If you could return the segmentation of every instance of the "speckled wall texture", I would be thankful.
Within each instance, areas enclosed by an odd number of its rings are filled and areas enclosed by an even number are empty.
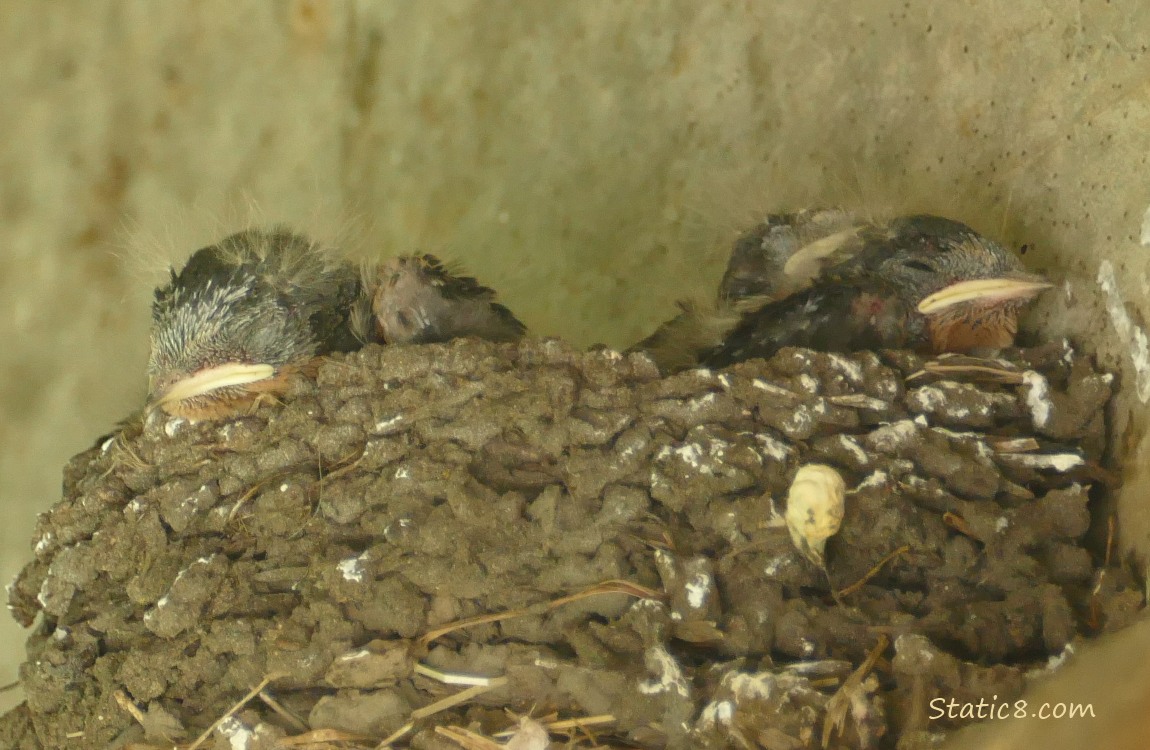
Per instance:
[[[1148,549],[1146,403],[1150,398],[1150,353],[1143,321],[1150,315],[1146,162],[1150,147],[1150,59],[1145,42],[1150,6],[1133,0],[838,1],[525,3],[508,0],[437,2],[152,2],[6,3],[0,18],[4,80],[0,120],[0,321],[3,361],[0,469],[1,563],[6,577],[30,554],[33,517],[57,498],[61,463],[139,405],[144,394],[149,294],[167,262],[248,221],[288,220],[362,256],[422,249],[457,258],[502,294],[534,331],[587,343],[627,344],[670,313],[675,298],[709,293],[722,270],[725,241],[764,210],[834,203],[880,212],[920,209],[946,213],[1013,245],[1031,244],[1026,261],[1059,281],[1030,323],[1093,348],[1122,373],[1123,397],[1113,419],[1128,471],[1120,515],[1125,545]],[[6,622],[0,683],[13,678],[23,635]]]

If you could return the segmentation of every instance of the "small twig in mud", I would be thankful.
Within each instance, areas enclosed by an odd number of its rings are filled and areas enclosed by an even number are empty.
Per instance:
[[[865,707],[867,689],[863,683],[864,679],[874,666],[888,645],[888,639],[880,634],[878,642],[861,665],[849,675],[837,692],[828,701],[824,720],[822,738],[822,748],[828,748],[832,733],[836,730],[841,738],[848,709],[854,709],[858,734],[864,748],[869,744],[865,729],[860,722],[863,717],[858,714],[857,706],[861,701]]]
[[[13,690],[19,687],[21,684],[20,679],[15,681],[7,684],[0,687],[0,694]]]
[[[915,372],[905,378],[907,382],[929,375],[959,375],[982,376],[970,378],[1005,384],[1022,384],[1024,375],[1020,372],[994,367],[978,365],[946,365],[935,362],[928,362],[924,364],[923,369]]]
[[[260,699],[274,711],[278,715],[291,725],[298,732],[306,732],[308,728],[307,724],[294,714],[284,707],[277,701],[265,690],[259,692]]]
[[[310,731],[295,736],[280,738],[276,743],[276,748],[291,747],[304,747],[310,745],[320,745],[327,748],[327,743],[342,742],[354,742],[359,743],[371,741],[370,737],[337,729],[325,728]]]
[[[376,746],[375,750],[388,750],[392,744],[411,731],[414,727],[414,722],[409,721],[400,727],[387,737]]]
[[[893,560],[897,557],[910,551],[909,545],[903,545],[885,556],[868,571],[864,576],[854,583],[838,591],[837,593],[839,597],[844,597],[853,593],[859,589],[878,573],[887,563]]]
[[[1107,537],[1103,564],[1096,574],[1096,581],[1091,593],[1088,624],[1094,630],[1101,628],[1101,613],[1098,598],[1105,580],[1111,561],[1116,522],[1115,515],[1110,515],[1107,520]]]
[[[562,720],[545,721],[539,720],[542,725],[551,733],[564,734],[571,734],[575,731],[583,730],[587,727],[605,724],[611,724],[617,721],[616,717],[610,713],[598,715]],[[499,738],[509,737],[515,734],[516,729],[508,729],[494,734],[493,736]]]
[[[413,668],[413,672],[435,680],[444,684],[453,685],[480,686],[488,686],[494,678],[467,674],[441,671],[420,663],[416,663]]]
[[[194,750],[202,745],[221,724],[241,709],[273,681],[285,675],[274,673],[265,677],[261,682],[238,701],[226,712],[218,718],[185,749]]]
[[[366,449],[359,451],[358,455],[353,458],[349,456],[336,462],[336,466],[326,473],[321,473],[318,480],[321,484],[326,480],[336,478],[358,467],[360,463],[366,455]]]
[[[471,687],[423,707],[412,711],[411,716],[413,721],[422,719],[468,701],[477,696],[503,686],[508,682],[504,676],[491,679],[487,685],[479,685]]]
[[[868,409],[876,411],[885,411],[891,409],[892,405],[888,402],[862,394],[846,394],[848,395],[830,396],[826,397],[826,401],[832,404],[852,408]]]
[[[503,746],[489,738],[462,727],[451,726],[447,727],[437,726],[434,730],[436,734],[444,737],[454,742],[466,750],[502,750]]]
[[[978,540],[977,536],[970,527],[962,516],[949,511],[942,515],[942,520],[945,525],[961,534],[970,538]]]
[[[565,596],[545,603],[544,610],[553,609],[568,603],[599,594],[620,593],[643,599],[661,599],[663,594],[635,583],[622,580],[608,580],[572,595]],[[455,631],[476,625],[483,624],[535,614],[539,611],[538,605],[532,607],[487,614],[456,621],[432,630],[419,639],[419,643],[426,645],[442,636]]]
[[[1039,449],[1040,445],[1036,439],[1032,437],[1025,437],[1023,438],[1017,438],[993,440],[988,440],[993,450],[998,453],[1017,453],[1034,451]]]
[[[230,523],[233,521],[240,508],[256,494],[261,489],[273,481],[275,477],[268,477],[257,482],[248,489],[233,505],[228,514],[225,522]]]
[[[1107,522],[1107,539],[1105,548],[1103,568],[1106,569],[1111,565],[1111,558],[1116,526],[1116,519],[1114,515],[1109,515]]]
[[[146,726],[145,722],[146,717],[136,704],[130,699],[122,689],[118,689],[113,693],[113,697],[122,710],[128,713],[136,722],[142,726]]]

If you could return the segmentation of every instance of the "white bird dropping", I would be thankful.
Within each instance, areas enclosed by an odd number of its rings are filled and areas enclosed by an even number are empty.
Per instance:
[[[824,552],[826,540],[838,532],[844,512],[845,484],[840,474],[834,469],[826,465],[812,464],[801,467],[797,472],[788,491],[785,519],[794,545],[803,555],[820,567],[824,566]]]

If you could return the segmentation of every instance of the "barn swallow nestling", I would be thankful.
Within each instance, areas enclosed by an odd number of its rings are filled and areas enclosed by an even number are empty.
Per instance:
[[[722,344],[704,356],[703,363],[718,366],[754,357],[766,357],[783,346],[800,346],[835,351],[882,348],[910,348],[934,352],[966,352],[1002,348],[1013,344],[1020,310],[1050,284],[1037,275],[1024,271],[1017,257],[997,243],[982,236],[963,223],[935,216],[913,215],[881,224],[860,223],[847,227],[827,221],[828,234],[808,240],[789,254],[766,290],[751,289],[764,295],[764,304],[744,314]],[[729,267],[720,292],[730,298],[742,292],[733,281],[740,275]],[[765,252],[771,244],[767,236],[762,243]]]
[[[767,357],[786,345],[833,351],[903,347],[935,352],[965,352],[1006,347],[1013,343],[1019,311],[1049,284],[1036,275],[1025,272],[1015,255],[960,222],[928,215],[902,217],[885,223],[866,222],[841,210],[812,210],[773,216],[737,241],[722,281],[714,314],[680,315],[639,345],[662,344],[682,329],[691,335],[706,328],[701,321],[737,319],[716,342],[713,330],[687,343],[697,365],[721,366],[756,357]]]
[[[376,335],[386,344],[444,342],[454,338],[472,336],[498,341],[515,341],[523,336],[525,327],[508,308],[495,301],[496,293],[473,278],[453,273],[432,254],[395,257],[384,263],[375,276],[375,289],[372,301]]]
[[[150,386],[149,407],[192,420],[225,417],[263,397],[283,391],[289,374],[304,368],[319,354],[358,349],[362,343],[354,336],[351,325],[354,307],[364,299],[356,268],[328,257],[319,244],[279,226],[270,230],[245,230],[195,252],[178,274],[173,268],[169,284],[156,290],[152,310],[151,351],[148,368]]]

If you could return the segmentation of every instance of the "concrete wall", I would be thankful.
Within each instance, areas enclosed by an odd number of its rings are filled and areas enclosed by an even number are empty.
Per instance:
[[[931,210],[959,218],[1008,243],[1033,245],[1026,260],[1065,284],[1045,299],[1034,322],[1052,335],[1070,334],[1122,372],[1123,397],[1113,416],[1120,447],[1129,460],[1120,516],[1123,543],[1150,549],[1146,423],[1150,359],[1144,320],[1150,315],[1150,232],[1142,230],[1150,192],[1145,174],[1150,145],[1149,5],[1133,0],[977,0],[967,3],[892,0],[524,3],[511,0],[328,2],[7,1],[0,16],[0,134],[0,442],[0,572],[9,577],[29,555],[33,519],[58,495],[60,465],[142,403],[150,291],[168,262],[249,221],[287,220],[362,255],[425,249],[457,258],[493,286],[536,332],[624,346],[671,312],[675,297],[710,293],[722,269],[725,242],[763,210],[836,203],[877,211]],[[13,679],[23,637],[15,624],[0,622],[0,683]]]

